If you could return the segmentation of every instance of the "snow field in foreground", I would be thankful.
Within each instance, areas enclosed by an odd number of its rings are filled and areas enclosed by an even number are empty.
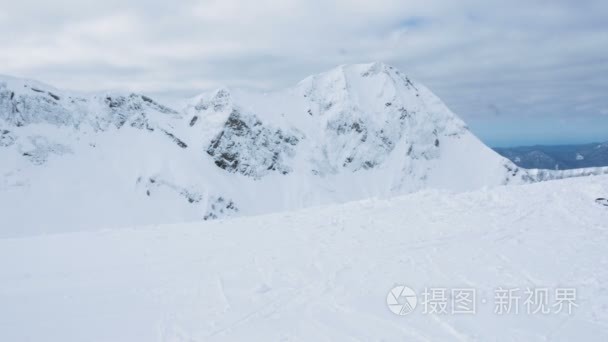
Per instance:
[[[594,199],[608,195],[608,176],[562,180],[530,185],[502,187],[459,194],[436,191],[426,191],[388,200],[370,200],[271,215],[210,222],[0,239],[0,340],[5,341],[367,341],[446,341],[450,340],[551,341],[604,341],[608,339],[608,210]],[[500,288],[575,288],[577,296],[573,313],[526,314],[523,291],[518,314],[495,314],[495,289]],[[424,314],[421,295],[425,288],[475,288],[477,297],[476,313],[467,315],[448,314]],[[393,314],[386,305],[387,293],[398,284],[410,286],[418,295],[418,307],[405,317]]]

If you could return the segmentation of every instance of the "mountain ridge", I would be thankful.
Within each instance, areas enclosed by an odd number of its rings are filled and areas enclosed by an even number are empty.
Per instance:
[[[463,191],[489,186],[526,183],[569,176],[606,173],[608,169],[581,170],[567,173],[527,170],[518,167],[486,146],[469,131],[465,123],[428,89],[394,68],[382,63],[341,65],[329,71],[308,77],[287,89],[264,93],[224,88],[202,94],[188,101],[180,108],[172,108],[142,94],[130,93],[100,93],[88,95],[60,91],[21,81],[0,81],[0,159],[7,161],[0,166],[0,207],[25,208],[8,212],[9,222],[23,229],[50,231],[86,226],[119,226],[176,222],[266,213],[375,197],[387,197],[429,188]]]

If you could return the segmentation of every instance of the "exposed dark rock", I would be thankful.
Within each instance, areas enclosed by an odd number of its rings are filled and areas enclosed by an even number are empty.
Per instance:
[[[60,97],[59,96],[54,94],[50,92],[47,92],[48,95],[57,101],[61,100],[60,99]]]
[[[186,198],[189,203],[197,203],[201,201],[202,200],[202,196],[200,194],[191,192],[185,189],[184,189],[179,193]]]
[[[232,200],[226,199],[220,196],[219,198],[209,200],[209,204],[208,209],[203,218],[205,220],[209,220],[232,216],[240,211]]]
[[[142,100],[144,100],[144,101],[149,103],[156,104],[152,99],[146,96],[142,95],[141,96]]]
[[[417,91],[419,91],[414,85],[408,77],[404,76],[405,82],[406,80],[406,85],[413,88]],[[416,96],[418,97],[419,95],[417,92]]]
[[[193,116],[193,117],[190,122],[189,125],[191,127],[195,125],[198,119],[198,116]]]
[[[376,164],[375,162],[371,161],[365,161],[363,164],[363,168],[365,169],[369,169],[373,168]]]
[[[413,145],[410,145],[407,152],[407,156],[408,156],[412,155],[413,151]]]
[[[13,145],[17,139],[17,137],[8,130],[1,130],[0,133],[0,147],[7,147]]]
[[[116,108],[120,106],[124,101],[120,101],[120,102],[115,100],[111,97],[107,96],[105,100],[109,107],[112,108]]]
[[[337,146],[341,146],[341,149],[332,151],[332,155],[325,154],[317,161],[322,165],[331,165],[331,169],[320,165],[319,170],[325,170],[325,172],[334,173],[338,167],[346,167],[354,171],[372,168],[382,163],[385,157],[394,149],[402,134],[403,128],[406,123],[393,121],[388,119],[383,122],[379,122],[372,120],[365,116],[354,117],[350,112],[345,111],[327,122],[326,129],[330,135],[334,135],[335,143]],[[405,109],[401,110],[391,108],[386,110],[404,116],[408,113]],[[345,157],[344,156],[348,157],[340,164],[336,165],[335,161]]]
[[[163,129],[161,129],[163,132],[164,133],[172,139],[179,147],[183,148],[187,148],[189,146],[171,133]]]
[[[25,93],[19,95],[4,86],[0,85],[0,119],[10,126],[14,126],[21,127],[33,123],[48,123],[61,126],[73,125],[75,121],[73,113],[57,103],[54,99],[49,96],[41,96],[37,94],[29,94]]]
[[[380,140],[385,149],[388,151],[392,150],[394,142],[392,141],[390,137],[389,137],[385,134],[384,130],[379,130],[381,131],[377,133],[377,136]]]
[[[354,157],[351,156],[347,157],[343,165],[343,166],[347,166],[348,164],[352,163],[353,159],[353,158]]]
[[[28,158],[33,164],[40,165],[45,163],[51,155],[61,155],[73,152],[68,147],[51,141],[45,137],[41,136],[30,136],[29,139],[33,148],[28,151],[22,152],[23,156]]]
[[[267,127],[254,115],[243,115],[238,110],[233,110],[225,123],[222,131],[211,142],[206,152],[213,157],[215,165],[227,171],[240,173],[258,179],[270,171],[277,171],[283,174],[288,174],[292,170],[287,164],[287,159],[293,157],[294,149],[300,139],[295,133],[284,132],[280,129],[274,129]]]
[[[156,189],[162,187],[170,189],[186,199],[190,203],[197,203],[201,201],[203,197],[202,195],[195,191],[190,190],[186,188],[178,186],[172,183],[166,181],[162,179],[158,179],[153,177],[149,177],[146,186],[146,195],[150,197],[152,193],[152,189]],[[137,183],[141,183],[141,177],[138,177]]]
[[[328,122],[328,128],[335,131],[338,135],[342,135],[349,134],[355,132],[359,134],[364,132],[367,130],[361,120],[359,120],[352,122],[348,122],[348,120],[343,120],[343,118],[338,118],[340,119]]]
[[[504,165],[504,166],[508,173],[512,175],[510,176],[515,176],[519,173],[520,169],[517,167],[512,167],[507,164]]]
[[[132,120],[130,126],[135,128],[142,129],[146,128],[148,121],[146,116],[145,113],[142,112]]]
[[[130,124],[131,127],[139,129],[145,129],[151,132],[155,131],[155,130],[153,126],[150,122],[145,112],[142,112],[137,115],[132,120]],[[119,120],[118,123],[121,127],[125,122],[124,119],[127,119],[122,116],[119,116]]]
[[[365,130],[362,127],[362,123],[359,121],[355,122],[354,121],[351,125],[351,128],[355,130],[357,133],[361,133]]]
[[[137,115],[139,116],[134,121],[138,120],[147,108],[152,109],[161,113],[171,115],[177,115],[178,113],[174,110],[159,104],[148,97],[141,95],[131,94],[128,96],[118,96],[114,97],[108,96],[104,100],[110,109],[112,114],[111,120],[117,128],[121,128],[130,118]],[[142,123],[137,123],[132,127],[143,128],[153,131],[147,123],[146,119],[146,124]]]
[[[231,102],[231,99],[229,91],[225,89],[219,89],[210,100],[201,100],[194,108],[198,111],[203,111],[212,108],[216,112],[220,112],[228,108]]]

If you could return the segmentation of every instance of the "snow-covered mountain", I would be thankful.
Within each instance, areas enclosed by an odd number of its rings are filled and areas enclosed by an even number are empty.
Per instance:
[[[235,89],[222,89],[200,95],[181,106],[167,106],[145,95],[110,93],[89,95],[59,90],[39,82],[4,77],[0,79],[0,204],[3,219],[12,227],[0,233],[11,235],[11,231],[47,232],[99,227],[162,223],[256,214],[376,197],[387,197],[431,187],[459,191],[504,184],[516,184],[564,177],[560,172],[526,170],[519,168],[484,145],[467,129],[466,125],[426,88],[392,67],[381,63],[342,66],[305,79],[289,89],[268,93],[257,93]],[[605,173],[608,169],[572,170],[568,176]]]

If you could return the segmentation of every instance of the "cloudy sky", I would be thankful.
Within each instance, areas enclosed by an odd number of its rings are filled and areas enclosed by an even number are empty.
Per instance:
[[[490,145],[501,146],[518,144],[588,142],[608,139],[608,1],[524,0],[443,0],[345,0],[333,1],[311,0],[182,0],[95,1],[81,0],[25,0],[13,1],[3,0],[0,9],[0,73],[41,80],[61,88],[90,91],[123,89],[161,95],[189,96],[220,85],[268,90],[291,85],[308,75],[326,70],[340,64],[381,61],[394,65],[411,77],[426,84],[447,103],[449,107],[467,121],[475,133]]]

